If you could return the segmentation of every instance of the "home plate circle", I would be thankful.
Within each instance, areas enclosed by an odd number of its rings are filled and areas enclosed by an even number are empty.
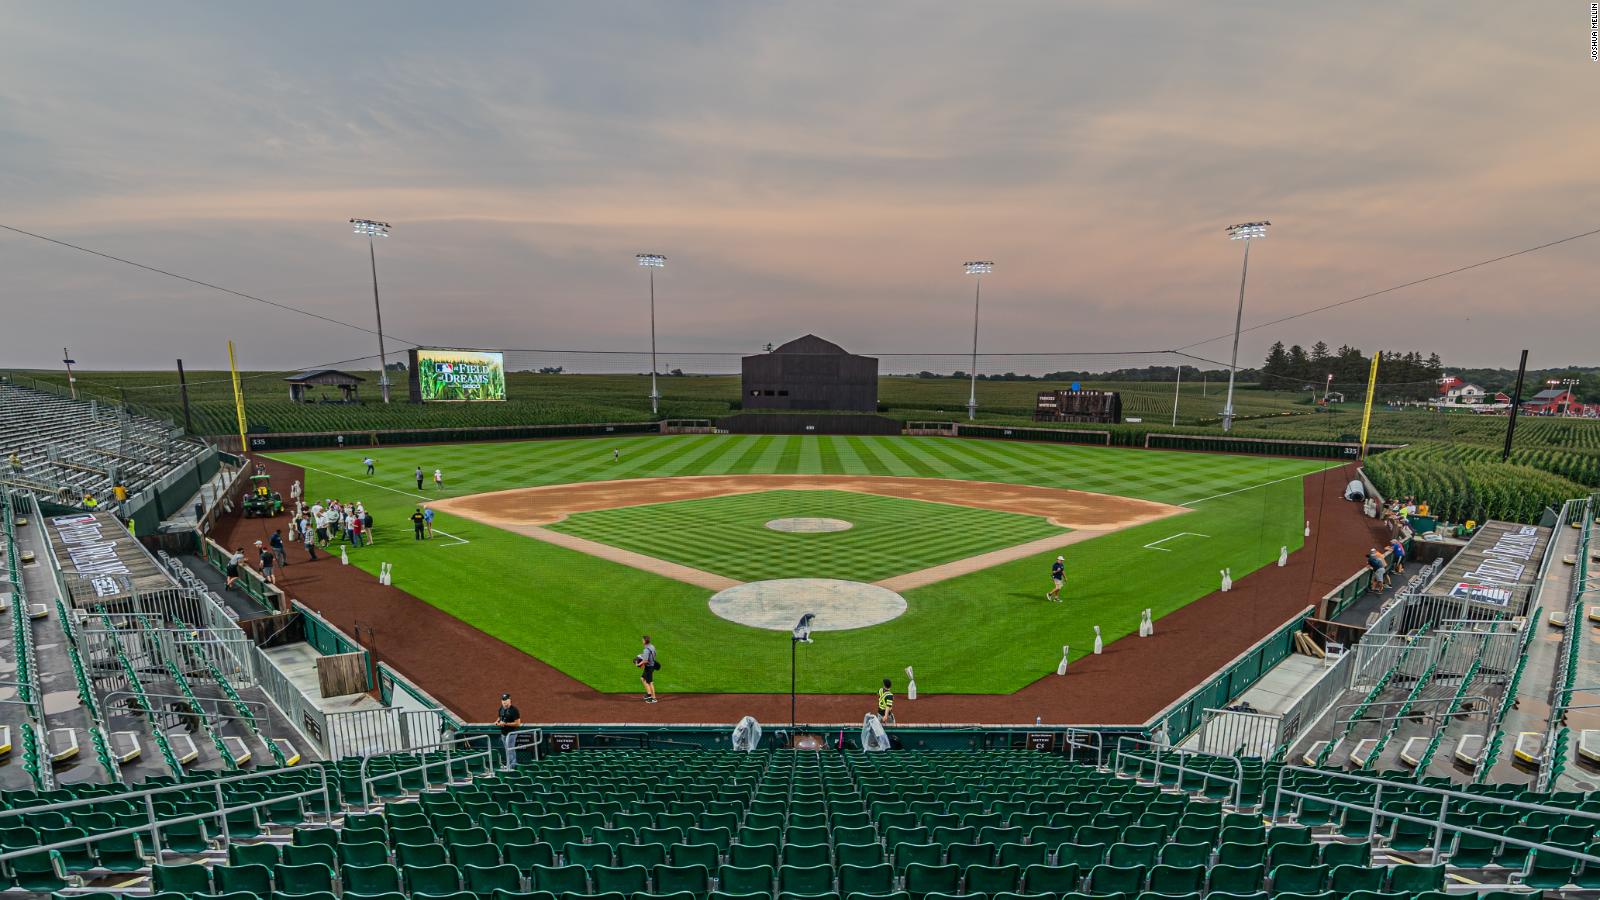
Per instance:
[[[782,631],[792,631],[803,614],[813,613],[817,616],[812,627],[814,631],[836,631],[866,627],[890,621],[905,612],[907,604],[899,594],[880,586],[845,580],[801,578],[768,580],[746,583],[718,592],[709,601],[710,610],[721,618],[752,627]]]
[[[774,531],[794,533],[824,533],[844,531],[853,527],[853,523],[841,519],[809,517],[778,518],[765,523],[765,527]]]

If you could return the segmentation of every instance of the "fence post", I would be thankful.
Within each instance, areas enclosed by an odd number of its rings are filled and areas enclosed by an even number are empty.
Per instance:
[[[1435,831],[1435,837],[1433,849],[1433,862],[1437,864],[1441,856],[1445,824],[1450,797],[1446,794],[1442,799],[1441,807]]]
[[[226,804],[223,796],[221,783],[220,780],[213,783],[217,800],[217,805],[223,836],[224,845],[231,843],[230,828],[227,821]]]
[[[155,860],[159,862],[164,851],[163,844],[153,805],[152,794],[145,794],[144,799],[151,834]]]

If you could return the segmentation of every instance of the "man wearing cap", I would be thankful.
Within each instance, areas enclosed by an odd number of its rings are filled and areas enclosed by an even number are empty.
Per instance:
[[[522,724],[520,712],[512,703],[510,693],[501,693],[496,723],[501,729],[502,739],[505,756],[505,770],[511,770],[516,765],[516,752],[515,743],[517,730]]]
[[[1064,556],[1058,555],[1051,569],[1051,578],[1054,586],[1046,595],[1046,601],[1061,602],[1061,594],[1064,584],[1065,577]]]

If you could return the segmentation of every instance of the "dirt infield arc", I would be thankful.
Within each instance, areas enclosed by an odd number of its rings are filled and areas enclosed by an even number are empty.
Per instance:
[[[938,695],[936,691],[897,705],[897,717],[904,723],[1028,723],[1038,717],[1049,723],[1141,724],[1294,614],[1339,584],[1360,566],[1365,550],[1387,534],[1340,495],[1356,470],[1353,465],[1308,476],[1304,483],[1305,511],[1314,533],[1284,567],[1269,566],[1235,583],[1230,593],[1214,592],[1160,619],[1154,638],[1127,637],[1108,646],[1104,654],[1075,661],[1068,677],[1048,675],[1010,695]],[[375,577],[330,557],[311,564],[299,560],[279,573],[278,583],[291,595],[351,634],[356,621],[385,623],[369,649],[470,722],[490,720],[500,691],[513,691],[526,720],[536,723],[731,723],[747,713],[763,721],[787,721],[790,699],[784,694],[672,694],[670,676],[662,679],[661,703],[647,706],[633,694],[600,693],[525,653],[397,589],[380,586]],[[858,695],[805,695],[799,699],[800,717],[809,722],[857,722],[870,705],[870,684]],[[221,521],[213,537],[228,547],[254,540],[263,528],[285,527],[287,518],[246,520],[235,517]],[[276,480],[304,480],[303,469],[273,460],[262,460]]]

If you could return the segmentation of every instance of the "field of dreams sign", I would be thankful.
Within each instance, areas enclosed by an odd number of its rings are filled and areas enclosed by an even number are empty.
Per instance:
[[[108,513],[95,511],[46,518],[52,549],[58,564],[74,594],[73,603],[79,606],[88,606],[98,602],[108,602],[127,595],[130,590],[142,592],[173,588],[175,584],[129,532],[121,522]]]

